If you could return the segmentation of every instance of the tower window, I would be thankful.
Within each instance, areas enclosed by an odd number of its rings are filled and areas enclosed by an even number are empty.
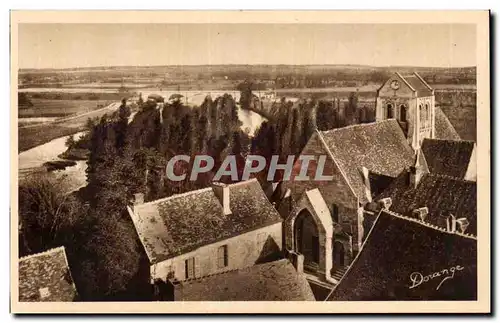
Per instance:
[[[393,118],[393,108],[392,104],[387,104],[387,119]]]
[[[400,106],[400,121],[405,122],[407,122],[406,110],[406,106],[404,104]]]

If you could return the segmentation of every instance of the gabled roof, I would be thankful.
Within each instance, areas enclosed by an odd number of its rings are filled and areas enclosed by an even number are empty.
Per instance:
[[[256,265],[242,269],[230,271],[200,278],[181,282],[179,287],[182,291],[179,296],[175,296],[175,301],[314,301],[315,299],[311,289],[303,273],[298,273],[290,262],[285,259]]]
[[[410,300],[477,300],[477,241],[474,237],[457,233],[453,233],[392,212],[383,210],[379,214],[377,219],[359,253],[342,279],[329,296],[326,301],[360,301],[393,300],[401,301]]]
[[[459,135],[451,123],[448,118],[440,107],[436,106],[435,109],[435,137],[439,139],[459,140],[461,139]]]
[[[408,87],[410,91],[414,93],[418,97],[427,97],[433,95],[433,90],[425,80],[419,75],[415,72],[409,75],[402,75],[398,72],[393,73]],[[389,82],[387,81],[377,90],[379,91]]]
[[[364,189],[365,189],[362,171],[363,166],[373,173],[393,177],[397,177],[403,169],[412,165],[414,161],[414,153],[407,141],[398,123],[395,119],[390,119],[373,123],[356,125],[320,132],[327,149],[329,149],[361,203],[368,202]]]
[[[415,73],[412,75],[402,76],[411,86],[417,93],[417,97],[423,97],[432,96],[433,94],[432,89],[419,75]]]
[[[269,225],[280,222],[281,218],[265,195],[260,185],[256,179],[229,185],[230,207],[232,213],[224,216],[223,207],[211,188],[207,188],[176,195],[136,206],[129,212],[151,263],[156,263],[175,256],[188,252],[200,247]]]
[[[43,301],[58,302],[70,302],[75,300],[77,296],[77,292],[70,271],[66,256],[64,247],[58,247],[44,252],[27,256],[19,259],[19,302],[39,302]]]
[[[467,172],[475,144],[473,141],[436,139],[429,139],[425,138],[422,143],[421,148],[426,158],[430,172],[460,178],[464,178]]]
[[[376,198],[378,200],[382,198],[389,197],[393,200],[390,210],[406,216],[412,216],[413,210],[423,207],[428,207],[429,213],[425,221],[446,228],[446,219],[451,213],[457,218],[466,218],[470,223],[466,232],[476,234],[477,226],[477,187],[476,182],[435,174],[425,174],[420,180],[416,188],[410,187],[408,180],[408,174],[405,170],[393,181],[389,187]]]

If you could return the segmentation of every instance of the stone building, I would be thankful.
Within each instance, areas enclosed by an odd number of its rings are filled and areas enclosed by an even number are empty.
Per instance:
[[[212,187],[189,192],[142,204],[141,195],[133,206],[127,208],[132,219],[149,261],[151,283],[175,278],[180,281],[247,267],[259,263],[269,261],[281,256],[282,242],[282,220],[265,195],[257,179],[229,185],[214,183]]]
[[[370,182],[370,174],[376,174],[380,177],[392,179],[396,177],[405,169],[415,164],[415,154],[408,144],[401,128],[396,120],[392,119],[374,123],[357,125],[326,131],[316,131],[309,140],[300,155],[327,156],[323,174],[334,177],[330,180],[318,181],[313,179],[315,172],[314,167],[309,167],[309,180],[283,182],[282,188],[285,192],[285,201],[279,206],[280,212],[285,219],[286,248],[304,255],[304,267],[306,272],[324,282],[337,283],[339,276],[336,272],[342,272],[350,263],[361,247],[365,233],[363,224],[365,205],[371,202],[375,192],[382,190],[376,186],[380,181]]]
[[[19,302],[71,302],[77,300],[78,294],[69,267],[64,247],[59,247],[43,252],[23,257],[19,259]]]
[[[380,121],[388,119],[394,119],[398,120],[408,139],[409,144],[415,149],[419,148],[424,138],[435,138],[435,103],[434,90],[416,73],[404,77],[399,73],[396,72],[392,77],[387,80],[377,92],[376,107],[376,121]]]

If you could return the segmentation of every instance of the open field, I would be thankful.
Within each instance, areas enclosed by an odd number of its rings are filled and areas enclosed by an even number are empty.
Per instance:
[[[121,103],[115,102],[103,108],[76,116],[62,119],[52,122],[18,128],[19,144],[18,151],[21,152],[63,136],[71,135],[84,130],[88,118],[93,118],[100,117],[107,113],[111,113],[117,109]]]
[[[53,117],[61,117],[80,114],[101,108],[109,104],[111,102],[104,100],[57,100],[35,99],[31,99],[33,107],[19,109],[18,114],[19,118],[30,118]]]

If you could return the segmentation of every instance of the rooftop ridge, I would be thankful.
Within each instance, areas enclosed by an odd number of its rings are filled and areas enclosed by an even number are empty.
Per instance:
[[[247,268],[247,267],[243,268],[237,268],[225,270],[218,272],[202,276],[198,277],[190,278],[183,280],[179,281],[180,283],[185,284],[189,284],[206,279],[211,277],[218,276],[220,275],[229,273],[234,272]]]
[[[460,182],[468,183],[472,184],[476,184],[476,182],[474,181],[466,180],[462,178],[455,177],[450,175],[434,173],[428,173],[424,176],[439,177],[454,180]]]
[[[25,256],[19,258],[19,261],[25,260],[36,257],[40,256],[47,255],[54,253],[58,251],[62,251],[65,256],[65,248],[64,246],[60,246],[58,247],[52,248],[45,251],[29,255]]]
[[[335,165],[342,175],[342,176],[345,180],[352,193],[356,196],[356,195],[355,191],[350,182],[344,170],[339,164],[335,157],[335,155],[330,148],[326,143],[323,136],[323,132],[318,130],[316,127],[315,131],[317,132],[318,136],[319,139],[324,148],[328,153],[330,157],[333,161]]]
[[[227,184],[227,186],[232,187],[238,186],[241,185],[248,184],[254,182],[258,182],[257,178],[250,178],[250,179],[243,181],[238,182],[229,184]]]
[[[207,187],[201,189],[189,191],[183,193],[171,195],[171,196],[163,198],[137,205],[139,208],[146,205],[151,205],[159,203],[176,198],[187,196],[195,194],[202,193],[213,189],[211,187]]]
[[[460,139],[453,139],[435,138],[424,138],[424,140],[435,141],[440,141],[455,142],[459,143],[463,142],[476,144],[476,142],[472,140]]]
[[[418,219],[406,216],[400,214],[386,209],[382,209],[379,214],[383,212],[387,213],[395,217],[396,217],[409,221],[414,222],[427,227],[443,232],[459,236],[466,238],[477,240],[477,236],[474,235],[469,233],[452,232],[449,231],[444,228],[419,220]]]
[[[433,88],[431,87],[430,86],[417,72],[413,72],[414,75],[426,86],[429,90],[433,91]]]
[[[359,127],[367,127],[374,126],[378,124],[387,123],[396,121],[396,119],[383,119],[385,120],[376,121],[368,123],[355,124],[346,126],[344,127],[327,130],[322,131],[318,130],[322,135],[340,131],[346,129],[354,128]]]

